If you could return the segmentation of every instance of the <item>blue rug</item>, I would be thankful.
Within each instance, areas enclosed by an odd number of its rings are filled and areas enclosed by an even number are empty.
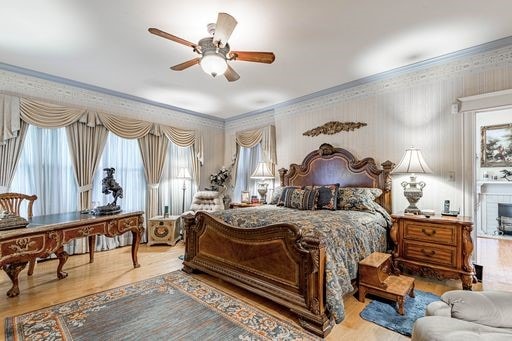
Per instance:
[[[426,292],[415,290],[415,298],[408,297],[407,295],[404,306],[405,314],[402,316],[395,310],[396,304],[395,302],[370,295],[366,297],[374,300],[370,302],[360,314],[360,316],[364,319],[406,336],[411,336],[414,322],[419,318],[425,316],[426,307],[430,303],[434,301],[440,300],[439,296]]]
[[[315,341],[320,339],[310,334],[298,326],[273,316],[262,310],[201,281],[200,279],[178,270],[173,272],[73,300],[38,310],[6,318],[5,323],[5,341],[57,340],[68,341],[91,340],[121,340],[125,341],[154,340],[212,340],[235,341],[248,340]]]

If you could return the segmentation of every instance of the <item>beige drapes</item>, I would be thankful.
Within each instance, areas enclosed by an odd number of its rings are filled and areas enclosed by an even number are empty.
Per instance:
[[[44,128],[51,128],[66,127],[77,122],[81,123],[89,127],[103,126],[108,130],[121,137],[131,139],[140,139],[148,135],[157,136],[165,135],[167,139],[179,146],[184,147],[192,146],[194,154],[193,163],[193,177],[195,182],[199,187],[200,173],[200,167],[203,161],[203,142],[201,136],[195,130],[186,130],[139,120],[125,118],[107,113],[91,111],[87,109],[68,107],[27,98],[21,98],[0,94],[0,106],[9,110],[0,110],[0,142],[16,136],[17,127],[16,121],[19,127],[20,119],[30,124]],[[83,204],[88,206],[88,194],[84,191]],[[78,179],[80,188],[88,185],[84,178],[82,185]],[[87,165],[92,159],[80,161],[83,165]],[[160,154],[156,150],[155,155]],[[163,164],[163,160],[158,161]],[[77,174],[77,179],[81,178]]]
[[[146,218],[150,219],[158,214],[158,188],[167,151],[169,140],[165,137],[148,134],[145,136],[138,139],[139,146],[144,166],[144,170],[147,183],[148,192],[146,210]]]
[[[18,97],[0,94],[0,123],[1,127],[0,132],[0,144],[4,143],[9,139],[17,137],[19,132],[21,123],[20,116],[20,102]]]
[[[238,145],[246,148],[253,148],[256,144],[261,143],[264,159],[265,162],[269,162],[273,164],[277,163],[276,151],[276,147],[275,126],[271,125],[259,129],[249,130],[236,133],[235,141]],[[238,155],[238,148],[237,153]]]
[[[20,122],[20,127],[17,133],[17,136],[9,139],[4,142],[6,143],[0,144],[0,193],[6,192],[8,189],[12,181],[16,167],[18,163],[27,129],[28,125],[24,122]]]
[[[149,134],[152,129],[154,124],[149,122],[130,119],[104,113],[98,113],[99,117],[103,125],[110,131],[119,136],[123,138],[130,139],[141,138]]]
[[[240,147],[251,148],[255,146],[260,142],[263,154],[263,161],[269,163],[272,170],[277,162],[276,149],[276,143],[275,126],[270,125],[257,129],[237,132],[235,136],[235,152],[236,157],[232,171],[231,180],[232,187],[234,187],[236,179],[239,159],[240,155]]]
[[[79,190],[79,204],[81,210],[91,208],[92,192],[92,185],[93,177],[105,145],[108,134],[108,130],[104,127],[99,125],[91,127],[77,121],[65,127],[71,156],[73,163],[77,182]]]
[[[185,147],[194,145],[197,153],[196,157],[201,161],[203,156],[202,140],[197,132],[193,130],[186,130],[150,122],[126,118],[102,112],[95,112],[87,109],[73,108],[44,102],[26,98],[19,98],[20,103],[19,107],[21,119],[30,124],[45,128],[54,128],[67,126],[77,121],[79,121],[90,127],[98,125],[102,125],[108,130],[121,137],[130,139],[141,138],[149,134],[159,136],[163,134],[172,142],[179,146]],[[1,128],[4,129],[4,124],[0,120]]]

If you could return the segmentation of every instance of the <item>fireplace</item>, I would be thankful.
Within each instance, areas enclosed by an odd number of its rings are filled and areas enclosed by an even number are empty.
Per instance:
[[[498,229],[503,233],[508,235],[512,235],[512,203],[498,203]]]

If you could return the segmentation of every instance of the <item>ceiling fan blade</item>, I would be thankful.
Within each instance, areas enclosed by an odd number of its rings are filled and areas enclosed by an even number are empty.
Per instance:
[[[181,71],[194,65],[199,64],[200,60],[200,58],[195,58],[182,63],[171,67],[172,70],[177,71]]]
[[[224,47],[232,33],[237,24],[237,22],[234,17],[226,13],[219,13],[215,29],[213,40],[214,43],[218,42],[220,47]]]
[[[224,75],[229,82],[232,82],[238,80],[240,77],[238,73],[232,68],[228,64],[228,67],[224,74]]]
[[[266,63],[270,64],[275,61],[275,57],[274,53],[270,52],[259,52],[237,51],[231,51],[229,55],[230,55],[230,59],[245,61],[252,62]]]
[[[153,34],[178,43],[191,47],[195,49],[198,46],[184,39],[178,37],[166,32],[160,30],[156,28],[149,28],[148,31]]]

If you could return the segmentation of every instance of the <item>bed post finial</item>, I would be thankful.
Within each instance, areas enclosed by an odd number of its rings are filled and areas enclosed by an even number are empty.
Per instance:
[[[383,187],[384,191],[382,202],[383,207],[390,213],[392,212],[391,187],[392,189],[392,179],[390,173],[393,168],[394,168],[395,164],[389,160],[384,161],[381,165],[383,169],[384,189]]]
[[[285,186],[284,182],[284,178],[285,174],[289,171],[288,170],[284,168],[280,168],[278,171],[279,172],[280,182],[280,186]]]
[[[385,184],[385,188],[384,186],[385,191],[390,191],[391,189],[391,178],[390,173],[393,168],[394,168],[395,164],[389,160],[386,161],[381,164],[381,165],[383,169]]]

